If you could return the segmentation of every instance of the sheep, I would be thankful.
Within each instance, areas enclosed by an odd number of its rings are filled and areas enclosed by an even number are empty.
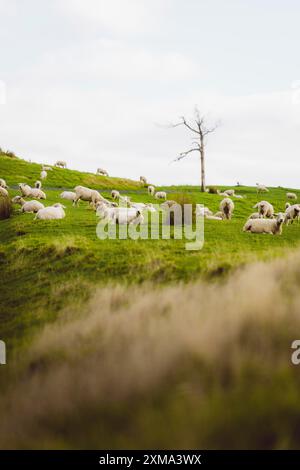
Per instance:
[[[134,208],[114,207],[108,207],[105,203],[101,202],[97,204],[97,215],[102,218],[106,219],[115,224],[138,224],[143,223],[144,217],[140,210]]]
[[[244,226],[243,229],[244,232],[259,233],[264,233],[276,235],[282,235],[282,226],[284,222],[285,218],[284,214],[279,213],[276,219],[261,219],[261,218],[254,220],[249,219]]]
[[[287,199],[296,200],[297,200],[297,195],[295,193],[289,192],[286,194],[287,198]]]
[[[21,205],[21,212],[32,213],[37,213],[39,210],[44,209],[44,205],[38,201],[33,200],[31,201],[26,201],[20,196],[16,196],[12,199],[12,203]]]
[[[109,176],[107,171],[101,168],[98,168],[96,173],[97,175],[106,176],[108,177]]]
[[[269,190],[266,186],[262,184],[256,183],[257,188],[257,192],[259,193],[264,192],[269,192]]]
[[[266,201],[262,201],[258,203],[252,208],[256,209],[257,208],[261,218],[265,217],[270,218],[272,218],[274,215],[274,210],[273,205]]]
[[[42,170],[40,174],[40,177],[42,180],[47,178],[47,172],[44,170]]]
[[[156,210],[153,206],[153,204],[149,203],[132,203],[131,202],[130,207],[138,210],[142,212],[143,211],[145,210],[151,212],[156,212]]]
[[[67,165],[65,161],[61,161],[60,160],[56,161],[56,162],[54,166],[56,167],[63,168],[67,168]]]
[[[74,192],[68,191],[64,191],[60,194],[60,198],[72,201],[73,203],[76,197],[76,193]]]
[[[41,181],[37,180],[34,185],[34,188],[41,189],[42,185]]]
[[[53,171],[53,168],[49,166],[44,166],[43,164],[42,169],[42,171]]]
[[[31,197],[39,199],[46,199],[46,196],[44,192],[37,188],[32,188],[28,185],[24,183],[20,183],[19,186],[20,191],[22,196],[25,197]]]
[[[144,184],[145,186],[147,184],[147,180],[145,176],[140,176],[140,183]]]
[[[254,212],[256,213],[252,213],[248,218],[248,220],[251,219],[256,219],[261,218],[260,215],[260,213],[258,212]]]
[[[49,206],[38,211],[34,220],[40,219],[41,220],[64,219],[65,215],[65,211],[64,213],[65,206],[59,203],[57,203],[52,206]]]
[[[222,213],[224,218],[230,220],[232,217],[233,212],[235,207],[233,201],[229,198],[227,197],[221,201],[219,208]]]
[[[155,192],[155,187],[153,185],[149,185],[147,191],[148,189],[148,193],[150,196],[154,196]]]
[[[218,217],[214,215],[208,215],[204,217],[209,220],[215,220],[222,221],[223,219],[223,217]]]
[[[111,193],[111,197],[115,200],[121,197],[120,196],[120,195],[119,191],[115,190],[112,190]]]
[[[198,216],[206,217],[211,216],[213,216],[213,214],[211,210],[209,208],[205,207],[201,207],[201,205],[200,204],[196,204],[195,214]]]
[[[1,186],[0,187],[0,196],[3,196],[8,197],[8,191],[4,188]]]
[[[95,204],[100,201],[105,199],[100,195],[100,193],[99,192],[86,187],[80,186],[78,186],[74,187],[76,195],[73,204],[74,205],[78,205],[78,202],[81,200],[90,202],[95,208]]]
[[[8,187],[5,180],[1,178],[0,179],[0,187],[5,188],[3,189],[8,189]]]
[[[223,190],[223,194],[226,196],[230,196],[231,197],[235,195],[235,190],[233,189],[229,189],[224,191]]]
[[[235,194],[232,196],[235,197],[237,199],[244,199],[244,196]]]
[[[160,207],[164,209],[166,208],[167,209],[171,207],[175,204],[177,204],[177,202],[173,200],[167,200],[161,204]]]
[[[167,199],[167,195],[166,192],[162,191],[158,192],[155,193],[155,198],[158,199],[165,199],[165,200]]]
[[[299,220],[300,214],[300,205],[298,204],[294,204],[296,205],[289,205],[289,207],[287,207],[285,214],[285,224],[294,223],[292,222],[296,219]]]
[[[224,219],[224,215],[222,211],[217,211],[219,212],[216,212],[213,216],[217,218],[221,218],[222,220]]]

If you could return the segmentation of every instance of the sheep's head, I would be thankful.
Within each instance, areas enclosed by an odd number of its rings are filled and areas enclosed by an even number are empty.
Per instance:
[[[22,201],[22,197],[20,196],[16,196],[12,199],[12,203],[16,204],[20,204]]]
[[[285,215],[283,213],[279,213],[277,216],[276,222],[277,220],[277,226],[281,226],[284,223],[285,219]]]
[[[66,209],[66,206],[65,206],[60,203],[57,203],[52,206],[58,208]]]

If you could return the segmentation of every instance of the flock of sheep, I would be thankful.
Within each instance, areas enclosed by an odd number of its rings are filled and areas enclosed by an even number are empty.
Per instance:
[[[73,191],[64,191],[60,194],[60,198],[71,201],[76,207],[80,200],[89,202],[96,211],[98,216],[114,223],[125,224],[141,224],[144,220],[143,211],[153,212],[157,211],[151,203],[132,202],[130,197],[121,195],[116,189],[111,191],[111,200],[106,199],[96,190],[79,185],[75,187]],[[300,204],[294,204],[286,203],[285,212],[276,214],[272,205],[267,201],[260,201],[253,207],[258,210],[251,214],[244,226],[243,232],[281,234],[283,224],[288,224],[300,219]],[[65,207],[60,202],[47,207],[40,201],[46,199],[46,195],[42,188],[42,182],[38,179],[33,187],[23,183],[18,184],[21,195],[13,197],[12,202],[21,206],[20,212],[35,213],[35,219],[47,220],[65,218]],[[196,215],[205,217],[206,219],[219,220],[231,220],[235,207],[232,198],[243,199],[242,195],[236,194],[234,189],[229,189],[222,192],[217,190],[217,194],[224,197],[220,203],[218,212],[214,214],[208,207],[204,207],[199,204],[196,205]],[[145,177],[141,175],[140,180],[143,186],[147,186],[148,195],[153,197],[157,200],[164,200],[160,207],[169,210],[178,202],[167,199],[166,191],[157,191],[153,185],[148,185]],[[8,188],[5,180],[0,178],[0,195],[9,197]],[[40,179],[44,181],[47,177],[47,172],[52,170],[52,167],[43,165],[40,174]],[[257,193],[265,193],[269,191],[265,185],[257,184]],[[66,168],[66,161],[56,161],[55,167]],[[288,192],[286,197],[291,200],[297,200],[297,194]],[[98,168],[96,174],[109,176],[105,170]]]

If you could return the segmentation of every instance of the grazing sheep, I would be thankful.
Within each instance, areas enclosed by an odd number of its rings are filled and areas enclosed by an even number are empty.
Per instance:
[[[264,217],[271,218],[274,216],[274,210],[273,205],[266,201],[261,201],[254,206],[254,209],[258,209],[261,219],[262,218]]]
[[[59,203],[57,203],[52,206],[49,206],[38,211],[34,220],[40,219],[42,220],[63,219],[65,216],[65,211],[64,213],[65,206]]]
[[[294,193],[288,192],[286,195],[288,199],[295,200],[297,200],[297,195]]]
[[[40,177],[42,180],[47,178],[47,173],[45,170],[41,171],[40,176]]]
[[[155,192],[155,187],[153,185],[149,185],[148,188],[148,194],[152,196],[154,196]]]
[[[65,161],[60,161],[60,160],[56,162],[54,166],[56,167],[63,168],[67,168],[67,165]]]
[[[158,192],[155,193],[155,198],[158,199],[165,199],[165,200],[167,199],[167,195],[166,192],[162,191]]]
[[[8,197],[8,191],[4,188],[1,186],[0,187],[0,195],[3,196]]]
[[[81,186],[77,186],[74,188],[76,193],[73,205],[77,205],[80,200],[91,202],[94,208],[96,203],[102,200],[103,201],[104,199],[100,194],[98,191],[88,188]]]
[[[108,177],[109,176],[107,171],[101,168],[98,168],[96,173],[97,175],[106,176]]]
[[[34,185],[35,188],[40,189],[41,189],[42,185],[41,181],[37,180]]]
[[[37,188],[32,188],[28,185],[20,182],[19,187],[22,197],[31,197],[39,199],[46,199],[46,196],[44,192]]]
[[[224,191],[223,190],[223,194],[226,196],[230,196],[231,197],[235,195],[235,190],[233,189],[229,189]]]
[[[60,194],[60,198],[72,201],[73,203],[76,197],[76,193],[74,192],[68,191],[64,191]]]
[[[167,209],[171,207],[175,204],[177,204],[177,202],[173,200],[167,200],[161,204],[160,207],[164,209]]]
[[[284,222],[285,218],[284,214],[279,213],[276,219],[261,219],[261,218],[254,220],[249,219],[246,223],[243,229],[244,232],[259,233],[264,233],[276,235],[282,235],[282,226]]]
[[[256,219],[260,218],[260,216],[259,212],[254,212],[256,213],[252,213],[248,218],[248,220],[251,219]]]
[[[293,223],[296,218],[299,222],[300,214],[300,205],[298,204],[294,204],[296,205],[289,205],[289,207],[287,207],[285,214],[285,224]]]
[[[256,183],[257,188],[257,192],[259,193],[264,192],[269,192],[269,190],[266,186],[262,184]]]
[[[5,188],[3,189],[8,189],[8,187],[5,180],[1,178],[0,179],[0,187]]]
[[[120,195],[119,191],[115,190],[112,190],[111,193],[111,197],[115,200],[121,197],[120,196]]]
[[[26,201],[20,196],[16,196],[12,199],[12,203],[21,205],[21,212],[32,213],[37,213],[39,210],[44,209],[44,205],[38,201],[33,200],[31,201]]]
[[[142,176],[140,176],[140,183],[145,184],[146,186],[147,182],[147,181],[146,177]]]
[[[221,201],[219,208],[223,215],[223,218],[226,219],[230,220],[232,217],[233,212],[235,207],[233,201],[229,198],[227,197]]]

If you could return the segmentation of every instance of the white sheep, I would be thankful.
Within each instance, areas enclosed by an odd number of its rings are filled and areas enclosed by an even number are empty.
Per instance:
[[[126,204],[130,204],[131,200],[131,197],[127,196],[125,196],[119,195],[119,202],[122,202]]]
[[[34,185],[35,188],[40,189],[42,188],[42,184],[41,181],[37,180]]]
[[[99,168],[98,167],[96,174],[102,176],[107,176],[107,177],[109,176],[107,171],[105,169]]]
[[[140,183],[147,185],[145,184],[147,184],[147,180],[145,176],[140,176]]]
[[[253,208],[258,210],[259,213],[261,218],[265,217],[270,218],[272,218],[274,215],[274,210],[273,205],[266,201],[260,201],[260,202],[256,204]]]
[[[13,203],[16,204],[20,204],[21,206],[21,212],[32,213],[37,213],[39,210],[44,209],[44,205],[38,201],[33,200],[31,201],[26,201],[20,196],[15,196],[12,200]]]
[[[230,196],[231,197],[235,195],[235,190],[233,189],[229,189],[224,191],[223,190],[223,194],[226,196]]]
[[[102,202],[97,204],[97,215],[102,218],[106,219],[112,223],[119,224],[138,224],[143,223],[144,217],[140,210],[134,208],[116,207],[110,207],[106,205],[106,204]]]
[[[40,177],[42,180],[47,178],[47,172],[44,170],[42,170],[40,174]]]
[[[212,211],[208,208],[207,207],[203,207],[199,204],[196,204],[196,207],[195,212],[196,216],[206,217],[211,216],[209,217],[213,216],[213,215]]]
[[[207,215],[205,218],[209,220],[213,220],[222,221],[223,219],[223,217],[218,217],[214,215]]]
[[[95,208],[95,204],[100,201],[105,199],[100,195],[98,191],[88,188],[81,186],[77,186],[74,188],[76,193],[73,205],[78,205],[78,202],[81,200],[90,202]]]
[[[177,204],[177,202],[173,200],[167,200],[161,204],[160,207],[164,209],[167,209],[171,207],[176,204]]]
[[[259,212],[254,212],[256,213],[252,213],[248,218],[248,220],[251,219],[256,219],[261,218]]]
[[[167,195],[166,192],[162,191],[157,192],[155,194],[155,198],[158,199],[165,199],[165,200],[167,199]]]
[[[0,187],[0,195],[3,196],[8,197],[8,191],[4,188],[1,186]]]
[[[295,193],[289,192],[286,194],[287,198],[288,199],[293,200],[297,200],[297,195]]]
[[[76,197],[76,193],[74,192],[68,191],[64,191],[60,194],[60,198],[74,202],[74,201]]]
[[[32,188],[28,185],[20,182],[19,187],[22,197],[32,197],[38,199],[46,199],[46,197],[45,193],[41,190],[37,188]]]
[[[230,198],[226,197],[228,198],[223,199],[220,204],[219,209],[222,213],[223,214],[223,218],[230,220],[232,217],[233,212],[235,207],[233,202]]]
[[[266,186],[262,184],[256,183],[257,188],[257,192],[259,193],[264,192],[269,192],[269,190]]]
[[[115,200],[121,197],[120,196],[120,195],[119,191],[115,190],[112,190],[111,193],[111,197]]]
[[[49,206],[38,211],[34,220],[40,219],[41,220],[64,219],[65,215],[65,211],[64,213],[65,206],[59,203],[57,203],[52,206]]]
[[[63,161],[59,160],[57,161],[56,162],[54,166],[56,167],[65,168],[67,167],[67,165],[65,161]]]
[[[53,168],[49,166],[44,166],[43,164],[42,169],[44,171],[53,171]]]
[[[263,219],[261,218],[254,220],[249,219],[244,226],[243,230],[244,232],[259,233],[263,233],[277,235],[282,235],[282,226],[284,222],[285,218],[284,214],[279,213],[276,219]]]
[[[296,205],[289,205],[286,210],[285,213],[285,222],[287,225],[291,222],[292,224],[295,219],[299,220],[300,216],[300,205],[298,204],[294,204]]]
[[[0,179],[0,187],[5,188],[3,189],[8,189],[8,187],[5,180],[1,178]]]
[[[152,212],[156,212],[156,210],[153,206],[153,204],[149,203],[132,203],[131,202],[130,207],[141,211],[141,212],[145,210],[146,211]]]
[[[214,216],[214,217],[219,218],[223,219],[222,220],[224,219],[224,215],[222,211],[219,211],[215,213]]]
[[[149,185],[147,189],[148,190],[148,194],[152,196],[154,196],[155,192],[155,187],[153,185]]]

